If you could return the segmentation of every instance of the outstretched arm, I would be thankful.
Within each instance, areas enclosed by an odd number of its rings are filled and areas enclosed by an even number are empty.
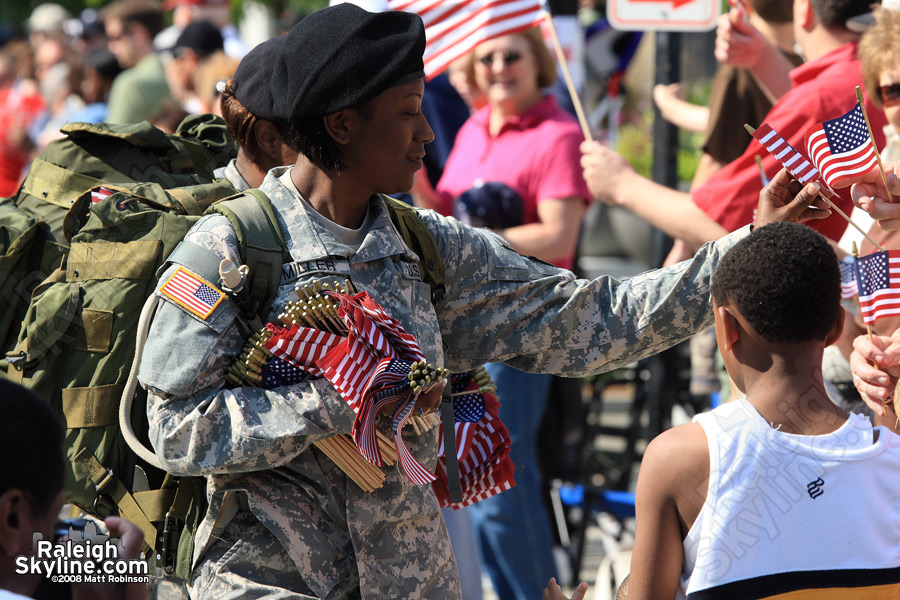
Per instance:
[[[593,196],[609,204],[623,206],[672,237],[682,239],[691,247],[698,248],[706,242],[720,238],[728,232],[694,204],[689,194],[674,190],[645,178],[636,172],[622,156],[598,142],[584,142],[581,147],[583,155],[581,161],[588,187]]]
[[[674,83],[669,85],[657,84],[653,89],[653,99],[664,119],[677,127],[691,132],[700,133],[706,132],[709,120],[710,111],[708,107],[690,103],[686,100],[682,83]]]

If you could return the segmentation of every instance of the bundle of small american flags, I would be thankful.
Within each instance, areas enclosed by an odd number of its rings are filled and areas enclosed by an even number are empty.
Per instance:
[[[444,455],[440,457],[436,475],[427,470],[408,450],[400,433],[408,421],[418,433],[440,423],[434,414],[412,415],[417,397],[427,392],[449,375],[455,398],[454,417],[463,496],[462,506],[513,487],[509,434],[497,417],[498,401],[489,393],[495,388],[483,368],[451,376],[448,371],[428,365],[416,341],[366,293],[356,293],[348,281],[345,285],[315,283],[297,291],[300,301],[290,303],[279,317],[280,324],[270,323],[251,338],[237,362],[226,372],[226,380],[233,386],[248,385],[270,388],[295,383],[309,377],[326,377],[356,413],[351,437],[337,436],[316,442],[316,446],[337,463],[361,487],[369,492],[382,486],[385,477],[379,468],[399,460],[403,472],[414,484],[432,483],[443,506],[450,506]],[[378,414],[391,403],[391,438],[378,431],[374,423]]]
[[[441,443],[436,473],[439,483],[434,488],[441,506],[457,509],[482,500],[509,489],[515,485],[513,477],[514,465],[509,457],[510,439],[508,430],[498,417],[500,404],[494,395],[485,391],[487,381],[478,379],[481,375],[488,377],[482,366],[477,370],[451,375],[450,380],[453,393],[458,395],[454,404],[455,430],[457,445],[457,455],[460,465],[460,476],[463,495],[460,503],[452,503],[449,499],[445,450],[443,444],[443,431],[441,431]]]

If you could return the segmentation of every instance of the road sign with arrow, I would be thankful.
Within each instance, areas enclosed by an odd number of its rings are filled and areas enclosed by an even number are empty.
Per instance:
[[[662,31],[704,31],[714,29],[721,10],[721,0],[609,0],[607,7],[607,16],[614,29],[625,30]]]

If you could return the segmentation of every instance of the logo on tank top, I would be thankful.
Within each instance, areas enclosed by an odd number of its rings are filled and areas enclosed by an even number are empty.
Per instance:
[[[817,479],[807,484],[807,489],[809,494],[812,499],[814,499],[824,494],[822,487],[824,484],[823,478],[817,478]]]

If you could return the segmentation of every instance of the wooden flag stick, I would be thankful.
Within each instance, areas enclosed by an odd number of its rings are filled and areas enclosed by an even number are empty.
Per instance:
[[[884,251],[884,248],[879,244],[864,231],[829,199],[824,197],[825,196],[819,193],[819,197],[823,199],[827,204],[859,232],[880,251]]]
[[[756,154],[755,160],[757,167],[760,173],[760,178],[765,186],[767,179],[766,175],[765,170],[762,164],[762,160],[760,156]]]
[[[890,191],[887,188],[886,176],[881,159],[879,151],[875,143],[874,137],[870,122],[867,113],[862,92],[860,86],[856,86],[856,95],[863,114],[864,118],[877,161],[878,167],[883,181],[885,185],[885,190],[888,196],[888,201],[892,203],[895,202],[894,198]]]
[[[550,32],[556,53],[559,62],[580,124],[586,141],[593,141],[593,137],[578,93],[575,87],[569,70],[567,61],[563,52],[553,21],[552,16],[549,11],[544,11],[544,16]]]
[[[823,199],[826,203],[852,226],[877,248],[881,251],[885,249],[873,239],[847,215],[830,200],[820,193],[818,196]],[[746,123],[744,127],[752,136],[756,130],[756,129]]]
[[[900,424],[900,400],[898,400],[898,393],[900,393],[900,382],[899,380],[894,390],[893,401],[890,405],[889,402],[890,398],[886,399],[882,404],[886,407],[892,408],[897,416],[897,422]],[[861,282],[857,279],[857,306],[862,317],[862,310],[860,297],[861,291],[859,287]],[[870,323],[866,323],[867,334],[870,342],[874,345],[872,329]],[[856,242],[852,242],[852,255],[856,261],[859,254]],[[879,370],[879,365],[872,361],[871,366]]]

